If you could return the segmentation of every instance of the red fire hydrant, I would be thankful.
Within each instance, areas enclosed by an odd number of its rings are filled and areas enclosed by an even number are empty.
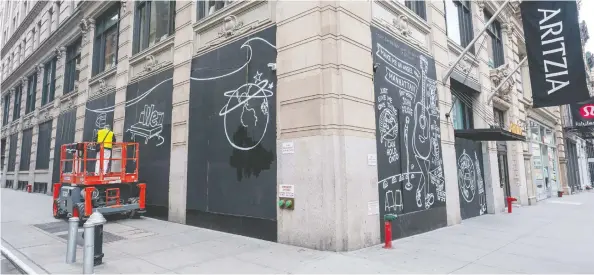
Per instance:
[[[512,213],[512,202],[517,201],[517,199],[513,197],[507,197],[508,213]]]
[[[27,192],[30,193],[32,192],[32,186],[31,185],[27,185],[26,189],[27,187]]]
[[[385,235],[384,233],[385,244],[382,248],[391,249],[392,247],[392,224],[391,226],[392,221],[396,220],[396,215],[394,214],[386,214],[385,216],[384,214]]]

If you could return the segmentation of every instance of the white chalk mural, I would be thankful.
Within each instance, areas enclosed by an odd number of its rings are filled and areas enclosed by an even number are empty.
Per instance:
[[[439,109],[434,61],[429,57],[378,30],[373,37],[373,49],[375,74],[374,80],[376,99],[376,107],[378,170],[380,200],[384,199],[384,214],[394,213],[401,214],[445,206],[446,196],[441,151]]]
[[[459,192],[461,213],[463,219],[479,216],[487,213],[485,186],[482,171],[482,162],[479,157],[482,153],[481,143],[466,139],[456,138],[457,168],[457,172]]]
[[[144,143],[147,144],[150,139],[155,138],[157,139],[156,147],[162,145],[165,140],[161,133],[163,132],[163,128],[164,112],[160,112],[156,110],[154,104],[144,105],[144,109],[140,114],[138,118],[138,122],[132,125],[124,131],[131,133],[132,140],[136,141],[137,136],[144,138]]]
[[[377,98],[379,139],[384,148],[389,163],[396,162],[399,158],[398,151],[405,156],[404,172],[380,180],[380,185],[385,189],[389,185],[404,181],[405,190],[414,192],[416,207],[428,209],[434,204],[436,199],[445,202],[445,191],[440,152],[439,114],[436,90],[436,80],[428,77],[428,59],[423,55],[417,55],[418,66],[413,65],[401,59],[377,42],[375,54],[378,59],[384,61],[383,74],[386,81],[392,87],[380,88],[380,93]],[[400,121],[404,121],[403,144],[398,141],[399,126]],[[390,90],[397,91],[397,101],[390,94]],[[394,105],[395,101],[399,103],[399,112]],[[399,147],[404,144],[404,150]],[[403,120],[398,118],[402,116]]]

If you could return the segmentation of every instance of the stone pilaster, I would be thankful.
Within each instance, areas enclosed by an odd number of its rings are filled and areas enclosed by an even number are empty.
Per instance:
[[[93,51],[93,38],[95,35],[95,20],[91,18],[87,18],[82,20],[79,25],[82,34],[81,45],[81,58],[79,66],[80,71],[79,78],[79,95],[76,104],[78,107],[76,111],[75,141],[83,141],[83,134],[85,111],[85,105],[88,98],[89,88],[89,81],[92,75]]]
[[[437,46],[433,46],[433,52],[436,62],[436,75],[438,84],[437,87],[439,95],[439,107],[442,115],[440,123],[441,143],[443,161],[446,197],[446,208],[448,225],[454,225],[461,223],[461,218],[457,170],[457,165],[455,161],[446,161],[449,159],[456,159],[454,131],[451,121],[444,116],[452,107],[452,96],[449,81],[442,82],[443,76],[448,68],[449,59],[448,38],[446,34],[445,8],[443,2],[431,1],[427,1],[427,17],[429,25],[440,26],[431,28],[432,43]]]
[[[559,191],[563,191],[565,195],[571,194],[571,189],[568,184],[568,165],[565,152],[565,143],[563,131],[562,126],[558,121],[555,126],[554,131],[554,135],[556,142],[557,152],[557,156],[559,160],[559,173],[558,177],[559,183]]]
[[[134,18],[132,10],[126,8],[127,4],[126,1],[121,1],[120,12],[120,33],[118,43],[118,60],[116,72],[116,83],[114,119],[113,130],[118,141],[123,141],[125,111],[126,91],[128,82],[129,70],[129,61],[132,51],[133,29],[133,20]],[[118,161],[114,161],[113,168],[121,167],[121,163]],[[121,157],[121,152],[114,152],[114,157],[118,158]]]
[[[277,210],[278,228],[278,242],[323,250],[339,251],[352,250],[379,243],[380,239],[379,216],[369,215],[366,207],[369,202],[378,201],[377,166],[370,166],[366,164],[368,154],[376,154],[374,98],[372,79],[373,75],[370,32],[372,1],[277,1],[276,6],[277,34],[277,120],[278,183],[295,185],[296,196],[295,211]],[[280,154],[284,142],[293,142],[295,154]],[[295,56],[309,56],[303,60]]]
[[[174,68],[173,76],[172,121],[170,174],[169,197],[169,220],[174,222],[185,223],[186,219],[187,182],[188,136],[189,102],[191,62],[193,55],[193,40],[194,36],[192,25],[196,16],[196,10],[195,1],[188,2],[184,1],[177,1],[176,6],[174,52],[173,64]]]
[[[488,103],[488,99],[494,88],[490,80],[489,54],[486,46],[487,40],[491,38],[485,31],[475,44],[475,55],[478,62],[479,74],[479,82],[481,85],[481,90],[473,105],[474,128],[488,128],[494,123],[492,105]],[[497,149],[495,141],[482,141],[483,161],[483,169],[488,214],[498,214],[504,207],[503,190],[500,186],[499,168],[497,158]],[[471,5],[473,17],[474,36],[478,35],[478,31],[485,25],[484,14],[484,6],[478,5]],[[486,4],[486,2],[479,1],[479,3]]]
[[[64,86],[64,79],[66,56],[66,47],[57,47],[55,50],[57,60],[56,61],[55,89],[54,98],[54,108],[59,108],[60,104],[60,98],[63,94]]]

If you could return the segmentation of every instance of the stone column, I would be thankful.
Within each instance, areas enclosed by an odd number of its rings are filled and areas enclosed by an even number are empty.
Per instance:
[[[568,170],[568,166],[566,157],[565,152],[565,142],[564,138],[565,136],[563,132],[562,125],[557,121],[554,128],[557,151],[557,155],[559,160],[559,172],[558,170],[559,191],[563,191],[565,195],[571,195],[571,189],[568,184],[568,175],[567,177]],[[561,109],[560,105],[557,109]]]
[[[76,105],[77,105],[76,114],[75,141],[83,141],[83,133],[86,102],[88,98],[89,88],[89,81],[92,75],[93,49],[93,38],[95,35],[95,20],[91,18],[87,18],[82,20],[79,25],[82,34],[80,63],[78,66],[80,70],[79,77],[79,96],[77,96]]]
[[[508,165],[509,179],[511,195],[516,198],[521,205],[528,205],[527,184],[525,174],[525,166],[523,145],[521,141],[508,141],[506,143],[508,150],[507,156],[508,158]],[[518,47],[514,39],[515,35],[515,29],[512,21],[514,16],[506,13],[504,15],[509,21],[502,24],[502,30],[504,46],[504,56],[508,65],[507,72],[509,75],[519,64]],[[516,71],[509,81],[510,88],[505,91],[498,91],[501,93],[507,93],[507,96],[510,100],[510,109],[508,110],[506,127],[511,127],[512,123],[519,125],[526,121],[522,117],[523,115],[520,110],[519,99],[522,95],[518,93],[517,88],[520,84],[515,81],[518,73]]]
[[[52,24],[52,29],[51,27],[52,32],[56,31],[57,30],[59,26],[60,12],[60,6],[58,5],[58,1],[54,1],[53,4],[52,8],[53,12],[53,21],[49,23]]]
[[[446,197],[446,209],[448,226],[461,223],[460,201],[458,184],[457,167],[456,162],[446,160],[456,159],[454,129],[450,119],[446,118],[446,113],[450,110],[453,104],[449,81],[442,82],[443,76],[448,68],[449,59],[448,40],[446,33],[446,23],[444,15],[445,11],[443,2],[433,1],[427,1],[427,21],[436,26],[444,26],[440,28],[431,28],[432,44],[439,45],[432,48],[436,63],[436,75],[438,84],[437,87],[439,95],[439,107],[441,112],[440,121],[442,155],[443,161]]]
[[[12,137],[13,139],[13,134],[11,124],[12,117],[13,113],[14,99],[14,88],[8,90],[8,92],[10,100],[9,105],[8,119],[6,120],[8,121],[6,130],[9,132],[7,136],[7,143],[6,147],[7,149],[6,160],[7,169],[6,167],[7,174],[8,172],[8,165],[10,157],[11,143]],[[13,184],[12,189],[16,189],[17,185],[16,180],[16,163],[15,166],[15,171],[11,172],[14,176],[13,177]],[[3,176],[4,179],[7,176]]]
[[[352,250],[380,243],[380,223],[378,215],[369,215],[367,204],[378,201],[377,166],[367,166],[368,154],[376,154],[374,96],[372,81],[373,75],[370,28],[372,1],[278,1],[276,10],[277,30],[277,140],[278,183],[295,185],[295,211],[277,210],[278,228],[278,242],[322,250],[341,251]],[[286,142],[293,143],[295,154],[281,154],[281,146]]]
[[[59,108],[61,100],[60,99],[63,94],[64,86],[65,61],[66,49],[65,47],[57,47],[55,50],[57,59],[56,64],[55,86],[54,101],[54,108]]]
[[[35,96],[35,103],[34,118],[37,118],[33,120],[35,126],[33,127],[32,140],[31,156],[30,165],[30,171],[36,171],[36,158],[37,154],[39,128],[37,124],[38,119],[39,109],[41,105],[41,100],[43,87],[44,65],[39,63],[36,67],[35,71],[37,79],[36,89]]]
[[[196,10],[195,1],[176,1],[176,8],[174,48],[173,64],[174,68],[173,76],[172,117],[171,151],[169,197],[169,220],[174,222],[185,223],[186,219],[187,182],[188,136],[189,102],[191,65],[193,51],[193,33],[192,24],[196,16]]]
[[[123,141],[124,131],[125,106],[126,96],[126,91],[128,82],[129,70],[129,59],[132,53],[133,27],[133,9],[125,8],[129,5],[134,5],[134,1],[128,4],[126,1],[121,1],[120,16],[120,31],[118,43],[118,59],[116,76],[114,121],[113,130],[116,136],[117,141]],[[121,166],[121,161],[114,161],[113,167],[114,172],[119,171]],[[114,151],[114,158],[121,158],[121,151]]]
[[[478,66],[479,72],[479,83],[481,83],[481,93],[476,99],[473,106],[474,124],[474,128],[489,128],[493,123],[493,116],[492,105],[487,104],[488,98],[494,89],[489,76],[491,69],[488,65],[489,57],[488,50],[486,46],[486,39],[490,39],[489,35],[485,32],[480,37],[475,45],[475,55],[479,64]],[[503,191],[500,187],[499,169],[497,158],[497,149],[495,141],[482,141],[483,161],[483,169],[487,207],[487,212],[491,214],[497,214],[504,208]],[[472,5],[473,13],[473,18],[474,34],[477,35],[481,28],[486,23],[484,20],[484,2],[480,1],[478,5]]]

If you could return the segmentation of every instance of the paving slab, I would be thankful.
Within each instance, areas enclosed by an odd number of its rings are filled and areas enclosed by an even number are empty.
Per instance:
[[[337,273],[446,274],[477,274],[592,273],[594,269],[592,250],[594,226],[592,211],[594,207],[594,192],[586,192],[576,195],[542,201],[537,206],[515,207],[512,214],[502,213],[464,220],[461,224],[394,241],[392,249],[384,249],[379,245],[349,252],[338,252],[319,251],[286,245],[149,218],[133,219],[109,219],[105,226],[104,263],[94,269],[96,274],[131,273],[190,273],[211,274],[234,273],[268,274],[291,273]],[[82,272],[82,247],[77,248],[77,263],[65,264],[67,222],[51,218],[51,197],[38,194],[30,194],[20,191],[1,189],[1,228],[2,245],[7,247],[39,273],[78,274]],[[2,268],[9,270],[2,260]],[[24,209],[16,213],[12,209]]]

